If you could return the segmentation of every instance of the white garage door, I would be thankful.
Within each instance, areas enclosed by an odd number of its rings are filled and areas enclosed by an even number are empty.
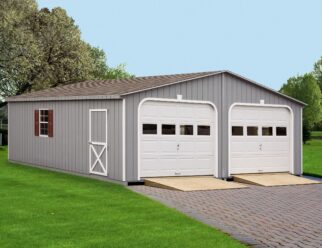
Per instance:
[[[281,107],[241,106],[238,105],[232,108],[230,115],[230,174],[249,173],[274,172],[286,172],[290,171],[291,165],[291,136],[292,132],[291,119],[291,114],[289,109]]]
[[[215,165],[215,148],[216,135],[215,131],[216,113],[213,107],[208,104],[173,102],[147,101],[140,107],[139,136],[139,164],[141,177],[172,176],[203,175],[214,175]]]

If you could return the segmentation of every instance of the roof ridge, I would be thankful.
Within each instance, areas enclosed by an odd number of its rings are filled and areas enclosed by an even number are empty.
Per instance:
[[[198,74],[209,74],[221,72],[224,70],[220,70],[218,71],[206,71],[200,72],[184,73],[168,74],[163,74],[147,76],[139,76],[134,78],[147,78],[164,77],[181,76],[200,75]]]

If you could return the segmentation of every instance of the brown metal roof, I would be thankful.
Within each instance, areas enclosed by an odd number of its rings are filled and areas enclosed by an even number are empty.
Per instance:
[[[96,80],[90,80],[47,89],[23,94],[18,96],[13,96],[6,99],[6,101],[38,101],[61,100],[95,99],[115,99],[120,98],[125,95],[173,84],[210,76],[223,73],[227,73],[242,79],[252,84],[265,89],[304,106],[306,104],[298,100],[283,94],[251,80],[230,71],[216,71],[193,73],[167,75],[136,77],[124,79]]]

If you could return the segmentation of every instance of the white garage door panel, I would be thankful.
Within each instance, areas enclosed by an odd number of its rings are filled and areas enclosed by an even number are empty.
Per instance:
[[[230,131],[233,126],[242,126],[244,131],[243,136],[234,136],[230,133],[230,174],[248,173],[269,172],[285,172],[290,171],[291,163],[291,117],[290,111],[286,108],[282,107],[248,106],[236,106],[232,108],[230,115]],[[247,127],[252,126],[258,127],[258,136],[247,136]],[[276,136],[276,127],[287,127],[287,136]],[[273,136],[264,136],[262,133],[262,127],[273,127]]]
[[[214,132],[216,119],[216,113],[212,106],[208,104],[175,102],[146,101],[142,106],[139,114],[140,120],[139,126],[140,158],[140,177],[175,176],[181,175],[183,176],[194,175],[213,175],[215,170],[215,150],[216,136]],[[142,124],[157,124],[157,135],[143,135]],[[162,124],[172,124],[176,126],[176,135],[162,135],[161,131]],[[211,135],[207,136],[201,135],[197,135],[197,125],[203,125],[210,126],[210,130]],[[193,125],[193,135],[180,135],[180,125]]]

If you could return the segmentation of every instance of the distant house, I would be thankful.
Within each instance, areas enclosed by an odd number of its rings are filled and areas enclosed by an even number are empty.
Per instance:
[[[124,79],[87,81],[30,93],[8,98],[9,108],[9,159],[26,164],[31,164],[88,175],[97,175],[101,177],[124,182],[140,181],[147,177],[174,176],[209,175],[220,178],[227,178],[235,174],[248,173],[287,172],[297,175],[302,174],[302,109],[305,104],[230,71],[209,72],[143,77]]]

